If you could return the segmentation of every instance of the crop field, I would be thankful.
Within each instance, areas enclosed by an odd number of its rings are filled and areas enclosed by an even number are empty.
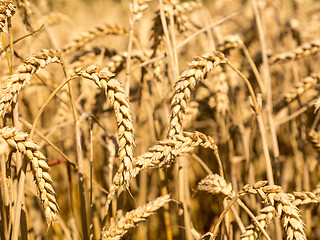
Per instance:
[[[0,239],[19,240],[61,239],[72,240],[119,239],[182,240],[252,240],[256,239],[273,240],[320,240],[320,109],[320,1],[312,0],[45,0],[0,0]]]

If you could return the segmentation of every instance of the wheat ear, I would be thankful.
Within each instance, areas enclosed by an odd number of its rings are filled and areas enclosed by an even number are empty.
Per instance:
[[[199,57],[195,57],[195,60],[189,64],[191,68],[188,70],[183,71],[175,85],[173,95],[171,101],[170,125],[169,127],[168,136],[179,134],[182,129],[182,121],[184,116],[187,103],[189,101],[192,91],[195,87],[198,82],[206,78],[208,72],[212,71],[213,68],[221,63],[226,61],[223,54],[220,52],[215,52],[211,53],[205,54]]]
[[[307,137],[308,141],[312,144],[313,148],[318,152],[320,152],[320,139],[319,134],[314,130],[310,130],[312,131],[308,132]]]
[[[320,197],[314,192],[305,191],[303,192],[293,192],[292,196],[291,194],[292,200],[293,205],[297,206],[310,204],[313,203],[318,204],[320,201]]]
[[[140,172],[142,170],[148,167],[162,167],[167,166],[175,160],[175,158],[182,155],[192,151],[196,146],[202,146],[206,148],[210,148],[214,150],[217,155],[218,153],[218,148],[215,142],[211,137],[199,132],[189,133],[184,131],[184,136],[180,135],[175,135],[165,140],[159,142],[155,145],[149,149],[149,151],[140,156],[136,158],[134,162],[134,166],[132,170],[132,177],[136,177]],[[115,193],[120,189],[121,185],[117,184],[122,178],[121,174],[118,172],[115,176],[113,181],[114,183],[111,187],[109,192],[105,206],[105,211],[107,215],[109,206]]]
[[[316,73],[314,73],[309,76],[305,77],[302,81],[296,84],[289,92],[285,93],[283,98],[277,102],[274,106],[275,111],[278,111],[287,105],[292,102],[296,99],[301,96],[310,89],[320,82],[320,74]]]
[[[302,58],[308,56],[316,54],[319,50],[320,46],[320,40],[316,39],[318,40],[314,40],[309,43],[306,43],[302,45],[297,47],[296,49],[289,51],[285,53],[280,54],[269,57],[269,64],[274,64],[278,62],[284,62],[293,60],[297,60]]]
[[[114,109],[117,123],[118,127],[119,147],[119,153],[120,165],[118,171],[120,177],[119,182],[115,183],[119,185],[124,185],[128,186],[130,177],[132,173],[133,163],[133,149],[135,144],[134,141],[134,134],[133,121],[132,114],[130,108],[130,104],[127,98],[125,97],[124,90],[120,82],[113,78],[114,74],[107,70],[107,68],[102,68],[96,65],[91,65],[84,70],[80,69],[75,72],[80,75],[84,78],[94,81],[96,85],[104,90],[106,95],[110,101]]]
[[[143,221],[151,215],[153,214],[160,208],[166,204],[170,201],[170,199],[169,195],[165,195],[154,200],[143,206],[129,212],[127,212],[125,216],[120,219],[114,224],[110,226],[108,230],[102,232],[102,239],[112,240],[116,240],[120,239],[126,234],[128,230],[136,226],[142,221]]]
[[[80,37],[77,38],[65,46],[61,49],[61,52],[65,54],[69,54],[79,49],[91,41],[100,36],[107,35],[122,35],[127,33],[127,29],[123,27],[116,24],[112,24],[106,23],[105,24],[101,24],[97,26],[86,32],[83,32]]]
[[[174,23],[178,31],[182,34],[186,34],[194,30],[195,28],[190,19],[187,15],[189,13],[200,6],[200,4],[196,2],[191,1],[182,3],[176,0],[167,0],[163,1],[164,7],[164,12],[166,21],[170,26],[170,15],[172,11]],[[155,56],[158,50],[161,51],[163,46],[163,42],[164,32],[161,23],[160,10],[156,10],[156,15],[153,20],[152,33],[151,37],[152,43],[153,56]]]
[[[265,207],[259,211],[259,213],[256,217],[256,218],[259,222],[262,228],[266,228],[268,224],[270,224],[275,215],[275,213],[276,211],[274,206],[270,205],[266,207]],[[260,229],[254,224],[250,224],[250,225],[246,227],[245,231],[240,237],[241,240],[250,240],[257,239],[259,235]]]
[[[16,9],[16,7],[12,2],[14,1],[9,0],[7,1],[5,0],[0,2],[0,32],[6,32],[5,27],[5,26],[7,19],[8,18],[12,17],[15,13]]]
[[[210,148],[217,152],[218,148],[215,142],[211,137],[199,132],[190,133],[185,131],[183,136],[178,134],[173,136],[168,139],[159,142],[154,146],[150,148],[148,152],[138,157],[135,161],[133,173],[133,176],[136,176],[138,172],[147,167],[164,167],[169,165],[173,162],[175,158],[191,151],[198,146],[202,146],[205,148]]]
[[[234,35],[232,35],[228,36],[222,40],[224,41],[217,46],[217,50],[223,52],[225,54],[227,54],[230,50],[234,49],[238,49],[241,48],[241,41],[239,37],[240,36]]]
[[[15,71],[16,73],[8,77],[8,82],[0,99],[0,117],[3,117],[6,112],[11,105],[16,103],[17,101],[18,94],[22,88],[26,85],[30,84],[30,79],[32,74],[37,73],[41,69],[45,68],[48,64],[53,63],[61,63],[60,55],[59,52],[50,50],[42,50],[39,52],[34,53],[32,57],[26,59],[23,64],[17,67]]]
[[[55,196],[55,192],[52,186],[53,181],[49,173],[50,169],[46,161],[46,157],[39,151],[39,147],[34,141],[30,139],[28,134],[9,127],[5,127],[0,130],[1,137],[16,151],[20,151],[25,157],[25,160],[27,160],[31,163],[31,167],[35,182],[39,192],[39,196],[42,204],[44,215],[49,226],[50,226],[52,222],[56,220],[59,209]]]
[[[221,194],[227,196],[231,196],[233,193],[234,195],[232,188],[231,183],[227,184],[226,180],[219,175],[217,174],[210,174],[200,181],[197,186],[197,192],[203,192],[208,193],[214,195]]]
[[[304,205],[314,203],[319,203],[320,199],[315,193],[311,192],[295,192],[292,194],[288,194],[288,196],[293,205],[296,206]],[[266,228],[268,224],[270,224],[276,213],[276,210],[274,206],[270,205],[260,210],[259,215],[256,216],[256,217],[260,224],[263,228]],[[241,240],[245,240],[256,239],[258,238],[259,229],[253,224],[252,224],[247,227],[246,226],[246,231],[241,236]]]
[[[243,189],[245,192],[253,194],[258,194],[262,198],[264,202],[271,205],[275,209],[275,213],[281,218],[285,230],[287,235],[287,239],[290,240],[296,239],[299,240],[306,240],[306,236],[304,230],[304,224],[301,218],[300,219],[300,214],[298,209],[291,201],[290,195],[282,192],[282,188],[276,185],[270,186],[266,186],[267,181],[262,181],[255,183],[252,188],[250,185],[246,185]]]

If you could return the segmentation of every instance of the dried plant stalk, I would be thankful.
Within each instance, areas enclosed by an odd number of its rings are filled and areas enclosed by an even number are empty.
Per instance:
[[[40,147],[32,140],[30,139],[28,134],[9,127],[5,127],[0,130],[1,137],[16,151],[21,152],[25,156],[25,160],[27,160],[31,163],[31,167],[35,182],[39,192],[39,197],[41,201],[44,215],[49,226],[56,220],[59,209],[55,196],[55,192],[52,186],[53,181],[49,173],[50,168],[46,161],[46,157],[39,151]]]
[[[102,239],[115,240],[120,239],[126,234],[128,230],[134,227],[142,221],[143,221],[148,217],[153,214],[160,208],[166,204],[170,201],[170,197],[169,195],[165,195],[154,200],[143,206],[129,212],[123,217],[120,219],[114,224],[109,227],[109,229],[104,232],[102,232]]]
[[[59,52],[51,50],[42,50],[33,54],[33,56],[24,60],[24,64],[17,67],[15,71],[16,73],[10,76],[7,80],[7,84],[1,97],[0,98],[0,117],[3,117],[6,112],[11,105],[16,103],[18,95],[21,89],[26,85],[30,84],[30,79],[32,74],[37,73],[41,69],[45,68],[48,64],[53,63],[61,63],[60,55]]]

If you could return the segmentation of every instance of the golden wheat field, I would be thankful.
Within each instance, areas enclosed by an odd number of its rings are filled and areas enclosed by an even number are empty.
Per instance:
[[[58,240],[96,239],[205,240],[261,239],[274,240],[320,240],[320,123],[320,52],[320,1],[312,0],[198,0],[194,1],[166,0],[0,0],[0,233],[0,239],[23,240],[53,239]]]

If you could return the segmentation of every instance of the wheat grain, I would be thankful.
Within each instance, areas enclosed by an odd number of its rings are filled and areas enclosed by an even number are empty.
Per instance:
[[[236,35],[230,35],[223,39],[223,42],[221,43],[217,46],[217,50],[223,52],[224,54],[228,54],[230,50],[234,49],[238,49],[241,48],[241,42],[242,44],[240,37]]]
[[[293,192],[293,194],[291,196],[293,205],[297,206],[310,204],[313,203],[318,204],[320,201],[320,197],[315,194],[317,193],[311,192],[306,191],[304,192]]]
[[[170,14],[172,13],[175,26],[176,26],[180,34],[184,34],[186,35],[190,32],[194,31],[195,27],[192,23],[190,19],[187,15],[196,8],[200,7],[199,3],[191,1],[182,3],[176,0],[166,0],[168,1],[163,1],[165,18],[166,18],[166,22],[170,25]],[[158,51],[160,52],[163,51],[163,41],[164,33],[162,27],[160,14],[160,10],[156,11],[156,15],[153,20],[152,33],[151,35],[152,45],[151,49],[154,51],[153,56],[156,56]]]
[[[141,19],[143,13],[148,7],[147,3],[151,1],[149,0],[138,0],[138,1],[131,3],[130,4],[130,10],[133,15],[133,21],[137,21]]]
[[[31,22],[31,18],[33,14],[34,14],[29,0],[20,0],[17,5],[18,7],[18,8],[22,14],[23,22],[29,32],[32,32],[33,30]]]
[[[259,211],[259,215],[256,216],[256,218],[259,222],[262,228],[266,228],[268,224],[270,224],[275,215],[276,210],[274,206],[270,205],[266,207],[265,207]],[[260,230],[259,229],[255,224],[249,224],[251,225],[247,226],[245,231],[242,235],[241,233],[241,240],[250,240],[257,239],[259,235],[258,234]]]
[[[285,101],[288,103],[292,102],[294,99],[300,96],[304,93],[309,89],[314,86],[320,82],[320,75],[315,73],[303,79],[303,81],[294,86],[294,88],[289,91],[291,92],[286,93],[284,99],[285,97]]]

